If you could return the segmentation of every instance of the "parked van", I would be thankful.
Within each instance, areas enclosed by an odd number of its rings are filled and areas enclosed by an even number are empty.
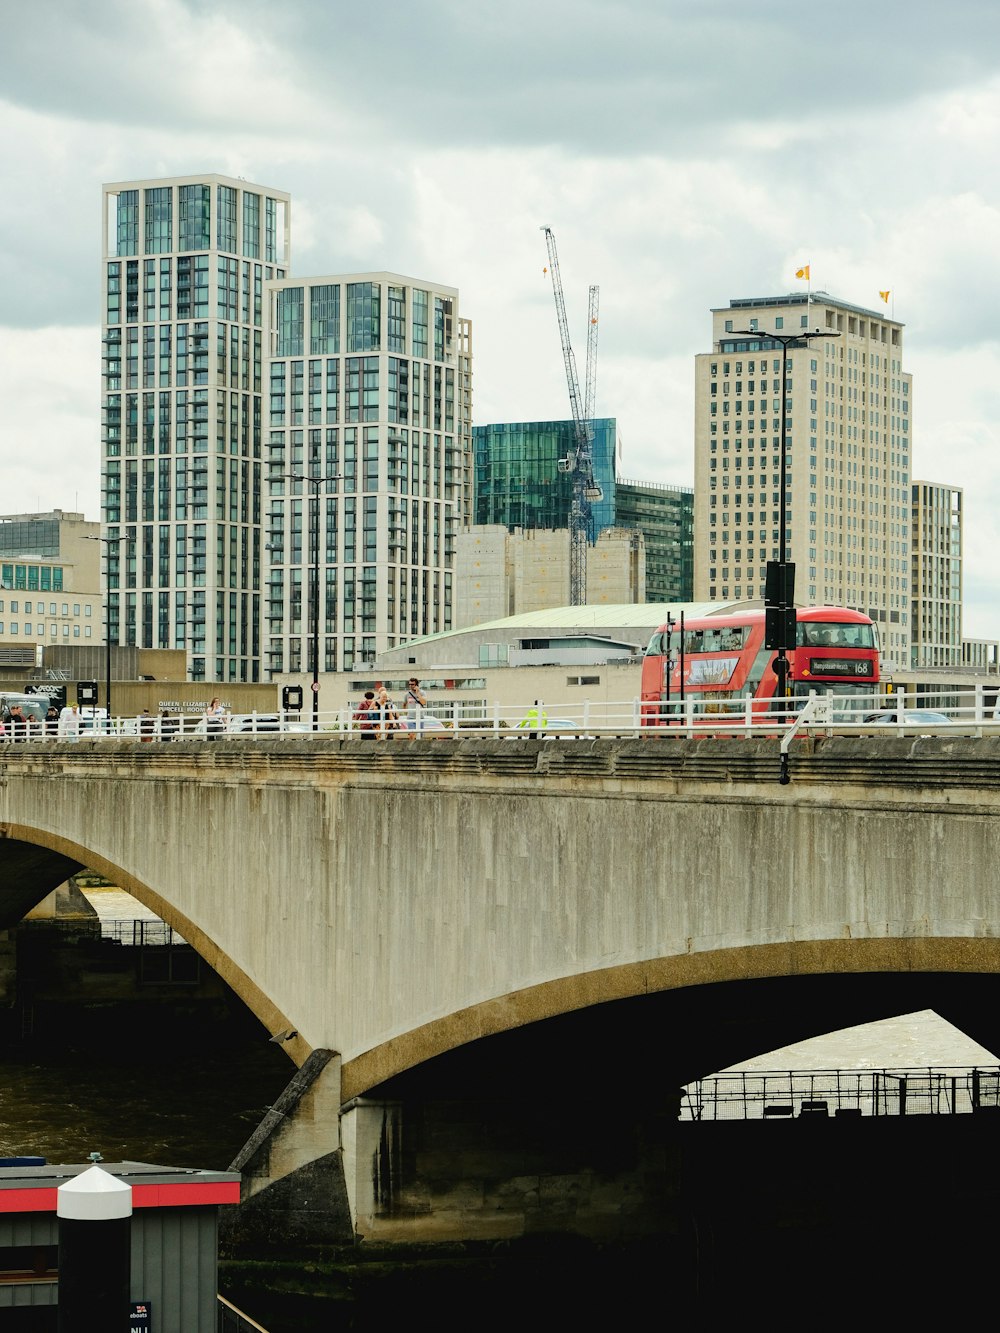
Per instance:
[[[47,696],[10,691],[0,690],[0,717],[5,720],[12,706],[19,705],[24,716],[31,716],[40,722],[44,722],[50,705],[50,701]]]

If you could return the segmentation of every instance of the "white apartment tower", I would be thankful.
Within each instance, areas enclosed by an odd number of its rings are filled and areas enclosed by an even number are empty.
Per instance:
[[[962,489],[951,485],[914,480],[912,484],[912,548],[911,667],[960,667],[963,662],[962,626],[962,550],[963,546]]]
[[[411,638],[450,629],[453,615],[453,568],[456,533],[471,522],[472,487],[471,410],[471,325],[459,315],[459,294],[454,288],[389,272],[277,280],[264,286],[270,332],[267,350],[267,483],[264,669],[272,675],[309,671],[316,646],[319,672],[350,670]]]
[[[765,562],[778,557],[781,397],[785,397],[786,459],[786,553],[796,566],[795,600],[798,605],[837,604],[863,611],[877,621],[884,657],[902,667],[910,662],[911,378],[902,368],[902,325],[882,313],[850,305],[821,291],[737,301],[713,311],[713,351],[696,356],[694,575],[694,600],[760,600],[764,595]],[[767,333],[813,332],[821,335],[788,344],[786,385],[781,386],[782,345]]]
[[[291,200],[285,192],[217,174],[113,183],[103,188],[102,494],[109,641],[147,648],[179,648],[188,651],[193,678],[238,681],[260,679],[262,651],[261,590],[262,467],[267,309],[263,286],[288,274]]]

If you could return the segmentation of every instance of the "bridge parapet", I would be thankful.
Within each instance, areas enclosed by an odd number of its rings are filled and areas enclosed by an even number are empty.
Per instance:
[[[780,755],[777,737],[675,739],[660,735],[633,739],[535,740],[515,736],[500,740],[478,737],[379,744],[327,736],[226,736],[210,745],[195,740],[143,746],[128,740],[4,747],[4,770],[12,776],[155,774],[221,777],[228,772],[253,778],[271,772],[287,784],[299,779],[313,785],[323,776],[351,774],[519,777],[525,776],[660,779],[671,776],[690,780],[776,782]],[[798,736],[790,748],[792,780],[876,785],[884,779],[900,785],[986,786],[1000,777],[1000,736],[844,735]]]

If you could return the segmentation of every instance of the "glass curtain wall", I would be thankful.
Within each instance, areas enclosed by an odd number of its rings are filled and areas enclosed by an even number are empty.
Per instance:
[[[512,531],[516,528],[555,530],[568,527],[574,487],[570,475],[560,471],[558,464],[575,446],[575,427],[572,421],[491,424],[473,428],[476,506],[476,524],[502,524]],[[618,428],[615,419],[596,419],[592,424],[595,436],[591,445],[594,477],[603,494],[601,500],[591,500],[594,523],[594,539],[604,529],[615,526],[615,452]]]

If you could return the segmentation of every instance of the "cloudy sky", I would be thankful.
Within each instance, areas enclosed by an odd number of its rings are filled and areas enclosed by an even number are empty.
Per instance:
[[[1000,6],[993,0],[955,0],[947,7],[896,0],[841,0],[836,6],[771,0],[415,0],[269,0],[4,0],[0,67],[0,425],[5,513],[56,505],[99,517],[99,328],[100,184],[129,178],[217,171],[291,191],[293,271],[302,275],[385,269],[456,285],[474,327],[476,423],[568,417],[568,400],[541,225],[555,230],[577,360],[584,365],[588,286],[601,287],[596,410],[619,420],[625,478],[692,484],[693,354],[710,348],[710,309],[733,298],[797,290],[795,268],[810,263],[813,288],[884,312],[877,291],[890,288],[914,382],[914,476],[966,488],[966,635],[1000,638],[1000,568],[996,555],[1000,501],[1000,224]]]

